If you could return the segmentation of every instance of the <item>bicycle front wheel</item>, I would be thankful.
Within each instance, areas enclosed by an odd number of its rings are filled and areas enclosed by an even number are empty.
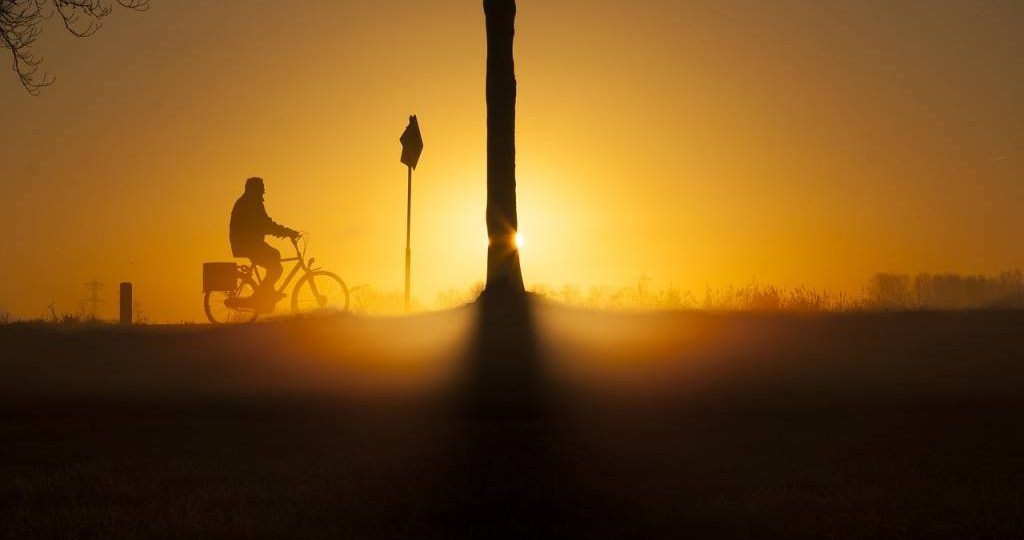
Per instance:
[[[347,311],[349,306],[349,292],[347,286],[339,276],[330,272],[320,270],[308,273],[297,282],[292,294],[292,307],[293,315],[320,312],[334,312],[341,313]]]
[[[237,290],[228,292],[216,291],[204,293],[204,310],[210,322],[214,324],[226,324],[247,323],[256,320],[258,314],[251,302],[256,290],[256,283],[248,277],[239,278]]]

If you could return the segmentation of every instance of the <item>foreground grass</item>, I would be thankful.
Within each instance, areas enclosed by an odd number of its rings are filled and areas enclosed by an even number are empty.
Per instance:
[[[1018,537],[1024,532],[1023,432],[1016,427],[1024,407],[1024,344],[1019,333],[1024,315],[1018,312],[853,314],[817,316],[677,314],[611,315],[540,304],[535,314],[552,396],[546,414],[522,418],[481,418],[466,414],[453,401],[473,324],[472,309],[409,319],[295,321],[240,328],[59,329],[43,327],[0,327],[0,342],[9,354],[0,361],[0,538],[217,538],[436,537],[471,536],[678,537],[685,534],[719,538]]]

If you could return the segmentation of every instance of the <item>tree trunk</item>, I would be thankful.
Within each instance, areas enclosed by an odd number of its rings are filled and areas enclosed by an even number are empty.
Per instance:
[[[516,205],[515,145],[516,84],[513,55],[514,28],[516,9],[515,0],[484,0],[487,37],[487,63],[486,86],[487,112],[487,200],[486,217],[489,241],[488,255],[487,292],[523,294],[524,290],[518,251],[515,240],[518,225]]]

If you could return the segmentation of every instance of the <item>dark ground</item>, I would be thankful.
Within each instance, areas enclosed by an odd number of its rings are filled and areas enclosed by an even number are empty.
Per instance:
[[[544,403],[515,415],[516,400],[499,399],[503,414],[481,413],[477,385],[501,393],[510,390],[482,381],[466,359],[503,354],[502,349],[475,344],[474,308],[405,319],[344,318],[271,323],[241,328],[70,328],[17,325],[0,326],[0,538],[415,538],[469,536],[647,538],[878,538],[1024,538],[1024,345],[1022,312],[846,314],[815,316],[716,314],[611,315],[538,304],[532,321],[539,335],[531,376],[541,380],[522,401]]]

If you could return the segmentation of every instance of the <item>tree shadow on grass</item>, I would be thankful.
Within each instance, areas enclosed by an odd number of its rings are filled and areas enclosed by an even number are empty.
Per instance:
[[[459,536],[473,537],[492,534],[496,531],[530,536],[556,534],[562,516],[557,454],[558,426],[550,406],[552,387],[538,342],[533,311],[537,299],[526,295],[484,293],[476,303],[476,326],[457,382],[457,407],[451,423],[454,430],[448,439],[452,458],[448,486],[453,511],[434,514],[442,520],[438,528]]]
[[[463,415],[477,419],[528,420],[539,419],[550,412],[552,386],[538,342],[534,313],[536,299],[530,295],[484,292],[476,303],[476,326],[472,337],[473,341],[464,362],[459,384],[459,397]]]

